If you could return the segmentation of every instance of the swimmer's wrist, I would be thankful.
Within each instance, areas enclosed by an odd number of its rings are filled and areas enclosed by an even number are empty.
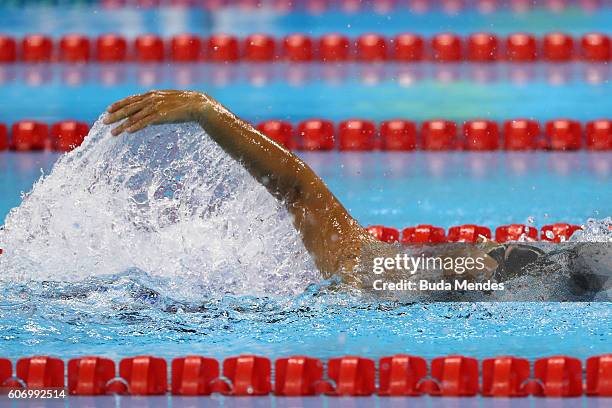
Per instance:
[[[198,100],[194,114],[194,119],[202,125],[206,123],[215,122],[224,117],[232,114],[217,101],[213,98],[205,94],[202,93],[198,95]]]
[[[196,103],[192,115],[194,120],[202,124],[214,122],[220,118],[232,114],[229,111],[213,98],[203,93],[198,93]]]
[[[191,115],[193,120],[197,122],[201,122],[209,117],[212,103],[211,102],[211,98],[205,94],[201,93],[195,93],[195,100],[192,106],[192,110]]]

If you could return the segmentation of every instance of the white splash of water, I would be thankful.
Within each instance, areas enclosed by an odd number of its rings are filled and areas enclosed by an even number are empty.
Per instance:
[[[601,219],[588,218],[585,223],[581,225],[581,229],[576,230],[569,238],[561,237],[560,242],[612,242],[612,217],[608,217]],[[534,226],[536,217],[530,216],[527,219],[527,228],[535,228],[537,232],[537,227]],[[518,242],[531,242],[533,241],[527,234],[523,234],[519,237]],[[552,231],[546,231],[546,237],[552,240],[555,236]]]
[[[119,273],[136,268],[156,277],[167,279],[171,290],[189,293],[282,294],[299,293],[320,277],[285,208],[195,124],[154,126],[132,135],[113,137],[99,118],[82,146],[59,160],[49,175],[38,181],[19,207],[11,211],[0,234],[0,247],[5,249],[0,261],[0,281],[56,280],[75,281],[90,277]]]
[[[583,225],[581,230],[577,230],[570,238],[569,241],[582,242],[612,242],[612,217],[608,217],[600,220],[589,218],[585,224]]]

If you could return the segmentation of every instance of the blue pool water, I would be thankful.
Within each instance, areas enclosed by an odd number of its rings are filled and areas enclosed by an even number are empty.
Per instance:
[[[403,351],[428,357],[456,353],[480,357],[511,354],[532,358],[554,354],[567,354],[583,358],[612,350],[612,316],[609,303],[436,303],[384,302],[367,295],[334,291],[334,282],[317,282],[294,295],[262,296],[232,294],[231,280],[226,292],[198,293],[198,285],[181,287],[181,277],[169,277],[132,269],[108,275],[85,275],[71,281],[33,276],[0,285],[0,354],[13,357],[32,354],[49,354],[67,357],[92,353],[115,357],[139,354],[155,354],[168,357],[195,353],[219,357],[249,352],[275,357],[291,354],[306,354],[324,358],[348,353],[376,357]],[[542,120],[565,116],[581,120],[610,116],[610,66],[572,63],[557,65],[446,65],[382,66],[366,64],[331,67],[248,66],[130,65],[116,67],[47,65],[0,67],[0,122],[31,118],[49,122],[70,118],[92,122],[109,103],[129,94],[162,87],[185,88],[207,91],[250,121],[279,118],[296,121],[315,115],[337,120],[351,116],[377,120],[399,117],[421,120],[437,117],[462,120],[481,116],[498,120],[524,116]],[[538,225],[559,222],[583,223],[589,218],[601,219],[612,215],[612,153],[421,153],[303,154],[304,159],[315,169],[362,224],[383,224],[401,227],[425,222],[446,227],[466,222],[490,226],[531,221]],[[463,33],[491,28],[501,34],[524,29],[538,34],[561,27],[575,34],[594,30],[610,32],[610,9],[591,14],[575,8],[559,13],[539,10],[519,16],[504,10],[485,16],[472,12],[457,17],[434,11],[421,18],[402,10],[391,17],[364,13],[349,16],[334,11],[315,18],[305,13],[288,15],[225,11],[213,15],[200,11],[126,9],[114,12],[85,8],[1,10],[0,25],[15,36],[34,31],[54,32],[81,31],[91,35],[115,30],[130,36],[146,31],[168,35],[184,31],[204,34],[222,30],[244,35],[248,29],[280,35],[294,30],[315,35],[332,30],[354,34],[371,30],[393,35],[409,26],[426,35],[447,29]],[[42,172],[48,173],[57,156],[51,153],[16,154],[0,152],[0,218],[20,202],[20,192],[27,192]],[[85,244],[73,251],[87,251]]]
[[[590,120],[610,116],[612,101],[607,97],[612,91],[612,66],[605,64],[571,64],[496,64],[483,66],[476,64],[416,64],[412,65],[376,64],[318,65],[248,64],[225,65],[201,64],[110,65],[69,66],[58,64],[0,66],[0,87],[3,97],[0,101],[0,121],[7,122],[35,118],[48,121],[71,119],[93,122],[109,104],[128,95],[147,91],[153,88],[193,89],[209,93],[247,120],[283,119],[293,121],[316,117],[338,120],[354,117],[377,120],[401,117],[419,121],[434,118],[461,120],[479,118],[499,120],[526,117],[543,120],[565,117],[580,120]]]

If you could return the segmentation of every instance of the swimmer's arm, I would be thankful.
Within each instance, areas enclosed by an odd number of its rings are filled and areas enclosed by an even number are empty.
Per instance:
[[[363,230],[310,167],[287,149],[270,139],[234,115],[216,101],[210,110],[204,110],[198,120],[206,132],[231,156],[242,163],[245,168],[276,197],[284,201],[288,209],[294,217],[294,224],[301,234],[305,246],[314,257],[318,267],[328,277],[344,268],[352,267],[359,253]]]
[[[271,194],[284,201],[289,211],[294,217],[294,224],[301,234],[305,246],[315,259],[318,268],[328,277],[344,268],[349,269],[356,265],[362,243],[372,238],[348,213],[342,205],[310,167],[292,153],[255,129],[251,125],[237,117],[215,100],[202,93],[178,91],[157,91],[130,97],[111,105],[106,123],[114,123],[127,117],[127,120],[113,130],[115,136],[123,131],[134,132],[152,124],[185,122],[194,120],[232,157],[241,163],[253,177],[266,187]]]

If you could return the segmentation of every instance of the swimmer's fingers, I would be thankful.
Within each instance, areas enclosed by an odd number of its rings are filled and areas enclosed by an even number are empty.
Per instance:
[[[107,110],[108,113],[112,113],[117,111],[122,108],[132,103],[140,101],[150,95],[150,92],[146,92],[148,93],[144,93],[130,96],[123,99],[110,105]]]
[[[105,124],[111,124],[117,122],[130,116],[138,112],[147,107],[149,103],[148,99],[144,99],[130,104],[114,112],[107,115],[104,121]]]
[[[160,115],[156,112],[155,112],[137,121],[128,127],[127,126],[126,131],[130,133],[134,133],[150,125],[160,123]]]
[[[155,110],[155,106],[149,105],[129,116],[127,120],[112,130],[111,133],[114,136],[116,136],[127,130],[132,126],[139,122],[141,120],[152,114]]]

